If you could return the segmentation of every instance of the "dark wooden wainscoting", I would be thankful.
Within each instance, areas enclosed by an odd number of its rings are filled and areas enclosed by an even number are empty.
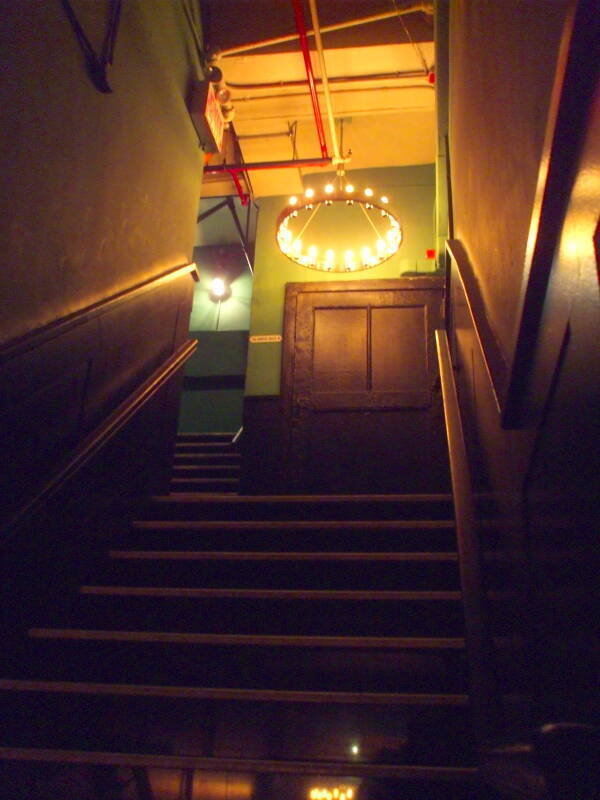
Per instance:
[[[189,264],[158,276],[154,279],[7,344],[0,351],[0,412],[1,416],[0,459],[3,466],[1,508],[4,601],[16,625],[27,603],[42,606],[79,575],[99,547],[103,548],[143,493],[167,489],[177,418],[182,365],[194,348],[187,341],[195,267]]]
[[[429,277],[397,280],[288,284],[286,292],[282,394],[285,412],[286,478],[289,488],[300,492],[422,492],[448,490],[446,449],[433,330],[442,326],[443,280]]]
[[[287,491],[283,473],[284,463],[283,432],[283,411],[281,399],[277,394],[271,396],[248,396],[244,398],[244,431],[241,440],[241,450],[242,460],[240,480],[240,493],[245,494],[278,494]]]

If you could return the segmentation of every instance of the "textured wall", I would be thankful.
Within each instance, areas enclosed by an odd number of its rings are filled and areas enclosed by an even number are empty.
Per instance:
[[[461,240],[475,269],[494,332],[506,359],[511,355],[527,238],[561,30],[565,15],[566,0],[452,0],[450,11],[450,149],[455,237]]]
[[[190,259],[195,235],[195,219],[201,185],[202,154],[184,103],[189,82],[197,72],[196,57],[180,3],[157,0],[130,0],[124,2],[112,68],[108,71],[113,94],[100,94],[86,75],[80,49],[60,2],[4,2],[0,25],[3,76],[0,110],[0,130],[4,175],[0,190],[0,223],[3,246],[0,285],[0,342],[14,337]],[[94,45],[100,47],[108,2],[73,3]]]

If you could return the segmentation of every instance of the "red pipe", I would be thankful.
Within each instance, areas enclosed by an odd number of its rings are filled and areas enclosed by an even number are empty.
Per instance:
[[[204,174],[214,174],[228,172],[232,174],[249,170],[259,170],[285,168],[292,168],[314,166],[325,166],[331,164],[331,158],[328,156],[323,158],[303,159],[295,159],[264,162],[254,162],[235,164],[223,164],[209,165],[204,168]]]
[[[234,183],[243,207],[244,206],[248,205],[249,198],[248,194],[244,192],[243,188],[237,174],[240,170],[227,170],[229,173]]]
[[[324,158],[328,157],[327,145],[314,77],[311,60],[301,0],[292,0],[295,16],[296,24],[305,65],[307,77],[315,120],[321,153]]]

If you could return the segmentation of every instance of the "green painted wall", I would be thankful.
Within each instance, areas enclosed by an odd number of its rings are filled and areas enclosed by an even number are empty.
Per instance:
[[[251,312],[250,335],[265,334],[281,334],[282,330],[285,284],[291,282],[396,278],[407,272],[432,272],[435,268],[435,262],[426,258],[426,250],[435,248],[434,210],[435,188],[435,164],[388,169],[358,170],[352,171],[350,178],[357,187],[371,186],[379,192],[387,194],[390,200],[390,209],[398,216],[403,232],[403,242],[397,253],[378,267],[358,273],[348,274],[331,274],[308,269],[296,264],[281,253],[275,239],[276,218],[287,200],[283,197],[261,198],[256,239],[255,273]],[[281,343],[250,343],[246,379],[246,395],[278,395],[280,388]],[[323,173],[305,177],[305,186],[317,186],[327,182],[329,176]]]
[[[199,263],[200,281],[195,285],[192,311],[190,321],[190,331],[241,331],[249,329],[252,291],[252,277],[248,270],[231,282],[231,296],[219,304],[211,299],[209,290],[213,274],[208,270],[203,269]]]
[[[246,365],[248,331],[191,331],[189,335],[198,339],[198,348],[186,365],[184,387],[181,397],[179,424],[179,430],[183,432],[236,432],[241,425],[243,413],[243,391],[241,387]],[[218,380],[226,375],[225,380],[238,375],[240,386],[228,389],[225,382],[221,388],[203,388],[201,379],[212,378]]]

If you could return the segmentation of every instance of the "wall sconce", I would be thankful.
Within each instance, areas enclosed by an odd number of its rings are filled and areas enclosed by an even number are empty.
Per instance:
[[[215,302],[221,302],[227,299],[231,296],[231,287],[229,283],[225,278],[219,276],[215,276],[210,283],[209,294],[210,298]]]

